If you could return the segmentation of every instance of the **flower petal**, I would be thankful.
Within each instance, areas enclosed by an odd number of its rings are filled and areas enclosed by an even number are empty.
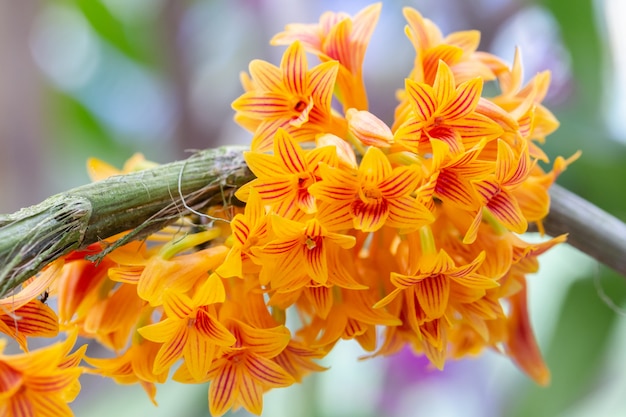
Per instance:
[[[284,52],[281,62],[281,69],[283,73],[283,79],[290,92],[297,96],[304,97],[308,95],[307,89],[308,83],[307,70],[308,72],[308,65],[304,48],[300,41],[295,41]]]
[[[417,82],[407,79],[405,83],[405,89],[408,94],[413,111],[418,121],[427,121],[434,115],[438,105],[436,101],[436,94],[433,88],[426,84]]]
[[[257,381],[266,387],[282,387],[290,385],[294,382],[294,379],[283,369],[277,364],[271,360],[257,355],[245,355],[244,363],[247,372]]]
[[[228,360],[220,360],[221,369],[211,383],[208,391],[209,405],[210,412],[212,416],[218,417],[224,414],[234,405],[236,397],[236,393],[239,388],[240,378],[237,374],[236,366]]]
[[[284,88],[282,77],[282,74],[279,68],[265,61],[256,59],[250,62],[249,67],[249,71],[254,81],[254,84],[256,88],[262,91],[275,91]]]
[[[439,275],[435,275],[423,280],[416,285],[416,295],[421,307],[428,318],[433,319],[442,317],[447,308],[450,291],[450,279],[444,275],[440,274]]]

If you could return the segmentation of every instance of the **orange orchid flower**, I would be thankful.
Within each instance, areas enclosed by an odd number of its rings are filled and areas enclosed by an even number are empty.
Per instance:
[[[368,102],[362,75],[362,67],[366,50],[380,14],[382,3],[377,3],[366,7],[352,17],[345,13],[325,12],[317,24],[290,24],[286,26],[285,31],[273,36],[271,44],[278,45],[291,44],[299,40],[308,51],[318,56],[323,62],[336,61],[340,64],[337,81],[339,99],[342,103],[345,110],[352,108],[363,110],[368,109]]]
[[[453,154],[458,154],[468,147],[474,146],[481,140],[489,141],[495,139],[503,133],[501,126],[488,117],[476,112],[480,97],[483,82],[481,78],[474,78],[464,82],[456,87],[453,73],[445,62],[440,60],[433,86],[406,79],[406,93],[412,110],[402,124],[398,126],[394,133],[394,141],[407,149],[416,153],[423,154],[431,153],[435,151],[431,144],[432,141],[440,141],[446,144],[449,151]]]
[[[63,342],[54,344],[38,350],[16,355],[6,355],[1,353],[5,346],[0,340],[0,415],[16,417],[47,416],[70,417],[74,415],[67,403],[73,401],[79,391],[78,380],[83,371],[78,365],[84,354],[87,346],[85,345],[70,355],[70,351],[76,340],[75,331]]]
[[[272,137],[279,128],[283,128],[292,134],[304,126],[316,131],[323,131],[328,128],[335,129],[331,108],[332,93],[338,69],[338,62],[325,62],[309,70],[304,48],[300,42],[294,42],[285,51],[280,68],[260,60],[253,60],[249,67],[255,89],[245,93],[232,103],[232,107],[240,116],[259,121],[251,145],[251,150],[262,152],[272,148]],[[314,137],[309,137],[304,139],[313,141]]]
[[[159,374],[170,368],[179,358],[183,357],[191,375],[194,379],[199,380],[205,376],[215,357],[217,348],[231,346],[237,341],[218,319],[216,313],[214,304],[223,302],[225,298],[225,290],[220,277],[213,273],[205,282],[196,289],[192,298],[167,288],[164,292],[163,301],[163,307],[166,317],[159,322],[142,327],[137,330],[141,336],[148,340],[162,344],[154,362],[154,373]]]
[[[330,146],[321,147],[306,151],[302,150],[296,141],[287,133],[283,129],[279,129],[274,138],[274,155],[269,155],[258,152],[245,152],[244,156],[249,167],[257,178],[244,186],[235,195],[245,201],[250,188],[255,188],[264,202],[273,206],[275,212],[286,217],[292,217],[297,215],[297,211],[301,211],[307,214],[313,214],[316,210],[315,200],[307,188],[318,180],[318,166],[321,162],[335,167],[338,163],[335,149]]]
[[[372,232],[378,230],[384,225],[405,230],[416,229],[424,224],[432,221],[432,214],[411,195],[417,189],[421,177],[416,166],[406,166],[393,168],[385,155],[378,148],[370,147],[365,154],[356,173],[350,173],[324,165],[320,167],[322,181],[313,184],[308,190],[318,199],[324,201],[335,211],[339,213],[347,211],[352,217],[354,228],[365,232]]]

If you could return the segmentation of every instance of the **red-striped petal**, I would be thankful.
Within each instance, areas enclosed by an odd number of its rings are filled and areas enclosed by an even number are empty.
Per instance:
[[[406,92],[407,92],[415,115],[418,121],[428,121],[434,114],[437,109],[436,94],[433,88],[426,84],[420,83],[407,79],[405,84]]]
[[[265,61],[256,59],[250,62],[249,67],[249,71],[254,83],[255,88],[262,91],[273,91],[280,90],[284,87],[281,70],[277,67]]]
[[[300,41],[296,41],[287,48],[283,55],[281,63],[281,69],[283,72],[283,79],[287,87],[294,95],[304,97],[308,95],[307,89],[308,83],[307,70],[308,72],[308,65],[304,48]]]
[[[431,319],[442,317],[448,305],[448,302],[450,290],[450,281],[448,277],[440,274],[425,279],[416,285],[416,295],[421,307],[426,315]]]
[[[447,120],[455,120],[466,116],[473,112],[477,105],[482,91],[482,79],[478,78],[475,78],[460,84],[456,91],[456,97],[451,101],[443,104],[442,108],[440,109],[439,116]]]

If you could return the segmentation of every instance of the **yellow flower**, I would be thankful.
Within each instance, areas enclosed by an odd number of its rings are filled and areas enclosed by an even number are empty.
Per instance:
[[[421,177],[416,166],[406,166],[393,168],[385,155],[378,148],[370,147],[364,156],[356,173],[350,173],[343,170],[322,165],[320,169],[322,180],[312,185],[308,190],[318,199],[324,201],[337,213],[348,212],[353,219],[353,228],[366,232],[373,232],[379,229],[384,225],[404,230],[412,230],[432,221],[432,214],[411,195],[417,189]]]
[[[78,365],[83,356],[86,349],[86,344],[72,354],[68,354],[76,341],[76,333],[72,333],[65,342],[57,343],[35,351],[17,355],[5,355],[0,353],[0,415],[17,417],[48,416],[60,417],[74,415],[67,403],[74,400],[80,389],[78,379],[83,371]],[[0,343],[0,351],[4,348],[4,344]]]
[[[316,210],[315,200],[307,188],[318,180],[317,170],[320,163],[324,163],[332,166],[337,166],[337,157],[335,149],[330,146],[320,147],[307,151],[303,151],[294,139],[282,129],[279,129],[274,138],[274,155],[269,155],[258,152],[246,152],[244,156],[249,167],[257,178],[244,186],[235,195],[245,202],[250,189],[253,188],[258,192],[264,203],[272,205],[275,212],[286,217],[295,217],[299,210],[307,214],[313,214]]]
[[[483,83],[482,78],[476,78],[463,82],[457,87],[451,70],[445,62],[440,60],[433,86],[407,79],[405,88],[412,111],[394,133],[394,141],[409,150],[419,154],[433,153],[436,149],[431,145],[431,141],[440,141],[446,144],[449,151],[453,154],[461,153],[466,147],[472,147],[482,140],[490,141],[501,135],[503,130],[499,125],[488,117],[476,112],[479,101]]]
[[[325,62],[309,70],[304,49],[300,42],[294,42],[285,51],[280,68],[260,60],[253,60],[249,67],[255,89],[245,93],[233,102],[232,106],[239,116],[258,121],[251,146],[251,150],[262,152],[272,148],[272,137],[280,127],[291,133],[302,133],[304,128],[308,128],[309,137],[304,140],[314,140],[313,132],[330,128],[334,129],[331,107],[332,94],[338,67],[337,62]]]
[[[314,53],[324,62],[334,60],[340,64],[337,81],[339,99],[342,103],[345,110],[352,108],[363,110],[368,109],[368,103],[362,76],[362,66],[368,44],[377,23],[383,3],[376,3],[361,10],[353,17],[343,13],[326,12],[322,15],[318,24],[288,24],[284,31],[272,37],[271,43],[275,45],[291,44],[300,41],[308,51]]]
[[[264,265],[259,278],[261,285],[271,284],[272,289],[282,291],[290,291],[297,290],[311,281],[322,285],[326,284],[329,278],[329,265],[334,265],[335,261],[331,257],[336,256],[339,248],[349,249],[355,245],[355,237],[329,231],[324,225],[324,218],[313,218],[304,223],[288,220],[278,216],[272,216],[271,221],[273,233],[275,238],[261,248],[252,251]]]
[[[273,359],[287,348],[290,338],[290,333],[283,325],[266,329],[253,327],[239,320],[229,319],[227,326],[236,339],[236,343],[230,348],[224,349],[220,357],[214,361],[203,380],[211,382],[209,389],[209,408],[212,416],[216,417],[224,415],[231,408],[236,409],[242,406],[251,413],[261,415],[263,403],[263,393],[272,388],[289,386],[294,382],[294,378]],[[190,378],[188,366],[183,366],[176,373],[173,378],[180,382],[195,382]]]
[[[167,317],[156,323],[145,326],[138,329],[139,334],[146,339],[162,344],[155,359],[153,373],[159,374],[170,368],[179,358],[183,357],[191,375],[194,379],[199,380],[204,377],[215,357],[217,348],[231,346],[235,342],[235,338],[220,322],[217,317],[214,304],[223,302],[225,298],[225,291],[220,277],[213,273],[194,293],[193,297],[167,289],[163,293],[163,308]]]

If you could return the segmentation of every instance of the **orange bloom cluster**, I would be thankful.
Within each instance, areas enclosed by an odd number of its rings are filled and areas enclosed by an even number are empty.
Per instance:
[[[477,51],[480,35],[477,31],[456,32],[444,37],[436,26],[413,9],[405,8],[406,33],[415,50],[414,66],[398,96],[394,120],[389,124],[369,112],[362,71],[365,52],[381,9],[379,2],[354,15],[326,12],[317,24],[292,24],[272,39],[273,44],[288,45],[279,66],[255,59],[241,79],[246,92],[233,103],[236,121],[254,134],[245,159],[256,178],[235,193],[246,207],[211,207],[206,225],[190,217],[146,239],[112,250],[97,265],[83,258],[106,247],[106,241],[69,256],[40,275],[28,287],[31,292],[49,287],[58,304],[58,316],[39,300],[5,303],[0,329],[26,346],[26,336],[55,334],[59,329],[74,329],[118,353],[114,358],[85,358],[91,371],[125,384],[140,383],[155,403],[156,384],[164,382],[174,367],[172,379],[185,383],[208,383],[209,412],[216,417],[239,407],[260,415],[265,391],[300,381],[307,373],[325,370],[315,362],[326,355],[340,339],[355,339],[370,356],[393,354],[408,344],[442,370],[447,359],[478,354],[487,347],[507,355],[539,384],[546,384],[550,377],[536,344],[528,317],[526,274],[538,271],[537,256],[566,239],[562,236],[540,243],[527,243],[520,236],[534,222],[539,228],[550,207],[548,188],[571,161],[559,157],[547,173],[537,162],[549,162],[539,146],[559,123],[541,103],[549,86],[549,73],[539,73],[523,86],[519,53],[511,66],[491,54]],[[0,407],[33,407],[40,407],[29,393],[47,386],[40,382],[19,391],[13,381],[34,367],[0,358]],[[84,351],[62,359],[69,351],[58,347],[45,371],[60,377],[46,383],[57,393],[45,401],[71,400],[72,365],[77,365]],[[96,160],[89,165],[98,178],[117,172]],[[495,80],[501,94],[483,98],[483,84]],[[141,169],[147,163],[136,157],[124,170]],[[316,56],[320,63],[311,67],[307,53]],[[56,415],[71,415],[60,404]]]

